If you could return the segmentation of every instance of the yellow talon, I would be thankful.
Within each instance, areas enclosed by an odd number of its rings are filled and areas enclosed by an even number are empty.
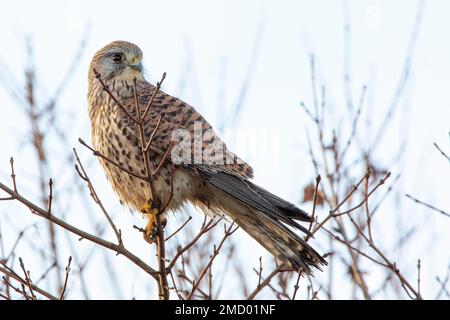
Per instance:
[[[154,206],[152,201],[150,198],[144,205],[141,211],[147,218],[148,220],[143,236],[146,241],[151,244],[155,241],[155,237],[157,229],[156,228],[156,221],[155,216],[160,213],[159,212],[159,208]]]
[[[153,207],[153,203],[151,199],[146,202],[141,210],[141,212],[147,215],[151,215],[153,216],[159,213],[159,211],[157,207]]]

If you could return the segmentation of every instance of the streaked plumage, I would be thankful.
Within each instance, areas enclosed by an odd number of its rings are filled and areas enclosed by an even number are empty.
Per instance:
[[[154,195],[161,204],[169,199],[171,191],[171,172],[173,167],[173,197],[167,209],[176,210],[189,201],[208,214],[223,214],[229,217],[277,258],[290,262],[293,267],[310,271],[310,265],[318,268],[327,262],[301,238],[287,226],[295,228],[308,234],[308,230],[296,222],[312,220],[304,211],[252,183],[253,170],[250,166],[238,158],[224,145],[224,158],[232,158],[236,160],[228,164],[193,163],[172,165],[170,158],[154,178]],[[143,78],[141,67],[142,52],[136,45],[123,41],[116,41],[99,50],[92,59],[89,72],[89,88],[88,97],[93,146],[99,152],[135,173],[145,175],[145,167],[139,139],[138,128],[116,104],[102,86],[94,73],[94,68],[112,92],[131,115],[136,116],[133,79],[136,79],[141,110],[145,107],[156,87]],[[202,134],[209,133],[211,137],[203,142],[201,151],[213,143],[218,144],[224,143],[214,133],[210,124],[191,106],[179,99],[160,91],[156,95],[148,114],[145,129],[146,140],[150,136],[163,112],[164,116],[153,140],[153,145],[164,153],[169,148],[173,131],[179,128],[188,130],[194,136],[195,123],[201,123]],[[113,188],[123,203],[137,210],[142,208],[150,196],[148,185],[143,181],[112,165],[105,160],[99,159]],[[161,155],[150,151],[150,162],[155,169],[161,160]],[[192,157],[200,150],[194,150],[194,141],[192,141]],[[119,54],[123,56],[123,62],[117,62]]]

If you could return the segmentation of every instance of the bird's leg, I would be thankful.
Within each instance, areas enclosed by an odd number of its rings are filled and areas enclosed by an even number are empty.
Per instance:
[[[160,207],[159,201],[154,201],[150,199],[146,201],[141,211],[147,218],[148,222],[144,230],[142,230],[144,239],[151,244],[155,241],[158,230],[158,226],[156,224],[156,216],[161,214],[160,220],[161,222],[161,228],[165,227],[167,223],[167,219]]]
[[[148,221],[148,222],[144,230],[143,231],[143,236],[146,241],[151,244],[155,241],[155,237],[157,233],[156,220],[156,215],[159,214],[160,209],[158,204],[157,202],[152,200],[153,199],[148,199],[140,211],[147,217]]]

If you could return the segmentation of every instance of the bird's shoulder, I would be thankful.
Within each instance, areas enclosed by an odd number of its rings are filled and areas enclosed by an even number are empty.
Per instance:
[[[145,119],[147,124],[145,132],[149,137],[159,120],[159,126],[154,138],[161,140],[159,142],[168,145],[173,137],[174,132],[179,130],[188,134],[191,140],[192,160],[195,164],[195,152],[201,152],[202,160],[201,166],[207,170],[226,172],[240,177],[246,179],[253,177],[253,170],[251,166],[229,150],[225,144],[214,130],[211,124],[192,106],[181,99],[173,96],[159,89],[155,94],[156,86],[146,82],[140,85],[138,89],[138,96],[140,109],[144,111],[150,101],[152,101]],[[132,97],[128,104],[131,108],[135,101]]]

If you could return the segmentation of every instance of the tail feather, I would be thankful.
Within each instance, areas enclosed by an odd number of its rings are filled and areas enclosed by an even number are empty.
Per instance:
[[[275,206],[287,216],[293,219],[307,222],[311,222],[312,218],[304,211],[293,204],[273,194],[259,186],[258,186],[248,181],[247,180],[247,184],[261,196]]]
[[[311,217],[307,213],[288,202],[247,180],[222,172],[203,172],[201,176],[213,187],[221,192],[222,196],[217,197],[217,206],[224,211],[245,231],[276,257],[291,264],[293,268],[298,269],[311,273],[311,266],[321,270],[321,266],[327,264],[324,258],[311,247],[306,241],[287,227],[293,227],[312,237],[309,230],[294,220],[311,221]]]
[[[222,172],[215,173],[208,173],[209,178],[208,182],[213,186],[230,195],[249,206],[263,213],[272,219],[279,221],[298,229],[309,236],[313,237],[309,230],[295,221],[292,217],[294,214],[293,205],[289,203],[261,188],[255,189],[256,185],[247,180]],[[275,205],[272,203],[275,199]]]
[[[295,270],[301,269],[311,275],[311,266],[321,271],[321,265],[327,265],[326,260],[318,253],[304,240],[278,221],[269,219],[261,212],[250,209],[249,213],[243,221],[237,219],[236,223],[253,238],[257,241],[273,255],[283,261],[288,261]]]

